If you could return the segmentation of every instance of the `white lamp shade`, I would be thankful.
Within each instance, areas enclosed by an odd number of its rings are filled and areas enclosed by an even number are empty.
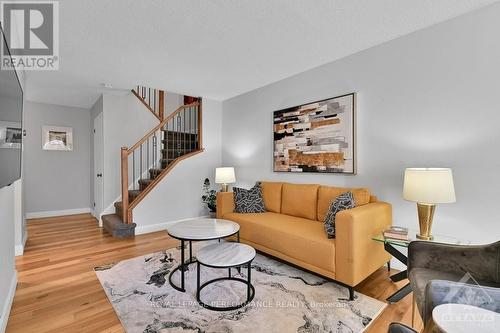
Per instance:
[[[452,203],[456,201],[453,179],[452,170],[448,168],[409,168],[405,170],[403,196],[405,200],[421,203],[433,204],[444,203]]]
[[[232,167],[219,167],[221,168],[216,168],[216,170],[215,183],[220,184],[228,184],[236,182],[234,168]]]

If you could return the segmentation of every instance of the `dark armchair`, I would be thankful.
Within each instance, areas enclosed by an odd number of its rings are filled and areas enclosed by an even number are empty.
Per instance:
[[[405,325],[398,323],[391,323],[389,327],[388,333],[416,333],[418,332],[409,327]]]
[[[500,313],[500,272],[500,241],[492,244],[477,246],[453,245],[421,241],[410,242],[408,250],[408,275],[417,307],[426,327],[432,317],[432,309],[439,304],[450,303],[457,303],[473,305],[495,311]]]

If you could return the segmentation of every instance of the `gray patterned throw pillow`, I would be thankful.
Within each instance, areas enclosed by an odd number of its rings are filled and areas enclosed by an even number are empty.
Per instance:
[[[259,182],[255,186],[248,190],[241,188],[235,187],[233,188],[234,194],[235,212],[240,213],[262,213],[266,212],[263,200],[261,187]]]
[[[326,232],[329,238],[335,238],[335,219],[337,213],[343,210],[350,209],[355,207],[355,203],[354,198],[352,192],[347,192],[342,194],[341,194],[331,202],[329,209],[325,217],[324,224]]]

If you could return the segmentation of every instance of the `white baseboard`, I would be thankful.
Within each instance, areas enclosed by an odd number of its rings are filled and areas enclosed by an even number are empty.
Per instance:
[[[90,207],[85,207],[87,208],[81,208],[62,210],[54,211],[50,211],[36,212],[26,213],[26,218],[28,219],[41,218],[52,217],[70,215],[80,214],[87,213],[91,213],[91,211]]]
[[[15,256],[20,256],[24,254],[24,249],[26,244],[27,238],[27,231],[26,229],[23,237],[22,244],[19,244],[15,246]]]
[[[11,283],[8,294],[6,298],[4,306],[1,313],[0,322],[0,333],[4,333],[6,329],[11,308],[13,301],[16,289],[17,283],[17,271],[14,271],[14,275],[12,278]]]
[[[209,218],[209,216],[200,216],[198,217],[188,218],[184,219],[169,221],[161,223],[150,225],[140,225],[138,224],[135,230],[135,234],[138,235],[155,232],[160,231],[166,231],[167,227],[175,223],[204,218]]]

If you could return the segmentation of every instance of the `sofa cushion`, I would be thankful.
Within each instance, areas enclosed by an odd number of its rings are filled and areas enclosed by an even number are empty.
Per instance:
[[[332,201],[341,194],[347,192],[352,192],[353,194],[356,207],[358,207],[369,203],[371,195],[369,190],[365,188],[344,188],[340,187],[320,186],[318,192],[317,215],[317,221],[324,221],[327,212],[329,208]]]
[[[281,211],[281,198],[282,188],[283,182],[261,182],[262,193],[265,207],[267,211],[278,213],[282,212]]]
[[[248,190],[241,188],[233,187],[234,195],[235,211],[239,213],[261,213],[265,212],[264,203],[262,197],[262,190],[259,183],[255,185],[255,186]]]
[[[246,239],[294,258],[331,272],[335,272],[335,240],[325,237],[323,224],[317,221],[269,212],[259,214],[243,214],[233,213],[225,214],[224,218],[237,222],[240,226],[240,236],[243,242]]]
[[[296,184],[284,183],[282,189],[282,194],[281,213],[292,216],[305,218],[311,220],[316,220],[317,214],[316,210],[317,208],[318,191],[319,185],[313,184]]]
[[[340,195],[333,200],[325,217],[324,222],[325,230],[327,234],[328,238],[335,238],[335,221],[337,213],[343,210],[355,208],[355,203],[354,198],[352,192],[347,192]]]

